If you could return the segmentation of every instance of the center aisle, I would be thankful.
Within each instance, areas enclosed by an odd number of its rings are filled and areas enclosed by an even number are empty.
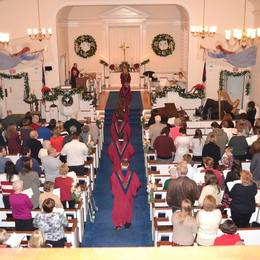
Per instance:
[[[150,246],[154,245],[151,238],[151,223],[149,219],[149,206],[147,202],[146,181],[142,140],[142,129],[140,121],[140,117],[142,113],[142,102],[140,92],[132,92],[132,99],[130,109],[130,115],[129,119],[131,127],[131,137],[130,141],[135,149],[136,153],[131,162],[131,169],[136,171],[141,182],[141,187],[134,202],[132,225],[130,229],[124,229],[117,231],[113,228],[111,216],[113,201],[110,185],[110,180],[112,165],[107,153],[108,146],[111,143],[110,130],[112,120],[112,116],[115,108],[118,96],[118,92],[110,92],[106,107],[104,127],[104,143],[99,168],[95,185],[94,195],[96,204],[100,210],[96,214],[95,224],[88,222],[84,233],[82,247],[117,247]]]

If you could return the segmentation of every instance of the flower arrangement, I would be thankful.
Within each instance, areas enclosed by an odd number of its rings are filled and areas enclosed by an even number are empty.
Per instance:
[[[110,64],[109,67],[110,71],[115,71],[115,64]]]
[[[145,137],[144,135],[143,145],[144,153],[148,153],[150,148],[150,142],[149,135],[148,131],[145,131]]]
[[[147,186],[148,197],[149,203],[153,203],[155,199],[154,195],[154,191],[157,189],[157,185],[151,181],[150,181],[148,185]]]
[[[95,153],[96,149],[95,144],[91,135],[88,136],[88,141],[86,145],[87,145],[88,151],[88,155],[93,155]]]
[[[76,184],[72,192],[72,197],[75,203],[78,203],[80,201],[82,193],[82,190],[80,184],[78,184],[80,183]]]

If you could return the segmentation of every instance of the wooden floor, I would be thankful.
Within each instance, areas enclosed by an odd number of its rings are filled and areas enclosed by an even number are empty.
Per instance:
[[[152,109],[152,106],[150,100],[150,95],[148,91],[146,90],[144,91],[140,91],[142,100],[143,108],[145,111],[146,109],[148,110]],[[97,106],[97,110],[100,111],[106,110],[105,109],[106,106],[107,100],[109,96],[110,91],[104,91],[100,94],[99,99],[99,105]]]

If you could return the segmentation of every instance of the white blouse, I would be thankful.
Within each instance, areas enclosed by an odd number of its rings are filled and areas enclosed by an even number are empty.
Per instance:
[[[217,236],[217,231],[222,219],[221,211],[218,209],[216,209],[210,212],[202,209],[198,213],[196,217],[197,224],[198,226],[197,239],[197,243],[200,245],[209,246],[214,244],[214,241]]]

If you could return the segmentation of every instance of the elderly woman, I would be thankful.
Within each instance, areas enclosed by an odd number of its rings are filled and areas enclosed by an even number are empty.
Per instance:
[[[46,156],[48,156],[48,150],[51,146],[50,141],[48,140],[44,140],[42,144],[43,147],[39,150],[38,157],[42,162],[42,158]]]
[[[39,204],[39,197],[40,193],[39,191],[40,183],[39,176],[36,172],[32,170],[32,161],[31,157],[24,157],[23,160],[23,166],[22,170],[19,174],[20,179],[23,181],[24,185],[24,189],[29,189],[31,188],[33,192],[32,198],[31,198],[33,205],[33,209],[38,208]]]
[[[34,226],[42,231],[46,240],[46,244],[50,244],[54,247],[64,247],[65,245],[66,240],[64,232],[64,227],[68,226],[68,222],[64,215],[60,213],[54,212],[53,211],[53,210],[55,206],[55,202],[53,199],[49,198],[45,200],[44,199],[42,206],[43,212],[36,215],[33,222]]]
[[[253,182],[253,178],[251,173],[248,171],[242,170],[240,173],[240,177],[241,183],[238,183],[234,185],[230,192],[230,196],[232,199],[230,207],[231,209],[231,215],[233,220],[237,226],[238,227],[244,228],[249,226],[249,222],[252,215],[255,210],[255,196],[257,193],[257,185]]]
[[[12,211],[12,214],[15,221],[15,226],[16,230],[22,231],[25,230],[32,230],[33,228],[32,218],[31,211],[33,207],[33,205],[31,201],[28,196],[22,193],[23,189],[23,182],[24,181],[18,180],[13,183],[13,187],[14,193],[9,196],[9,200]]]
[[[214,244],[214,241],[217,236],[218,227],[221,222],[222,218],[221,211],[217,208],[216,199],[211,195],[207,195],[204,199],[202,208],[198,213],[196,217],[198,227],[197,238],[197,243],[200,245],[205,246],[209,246]]]

